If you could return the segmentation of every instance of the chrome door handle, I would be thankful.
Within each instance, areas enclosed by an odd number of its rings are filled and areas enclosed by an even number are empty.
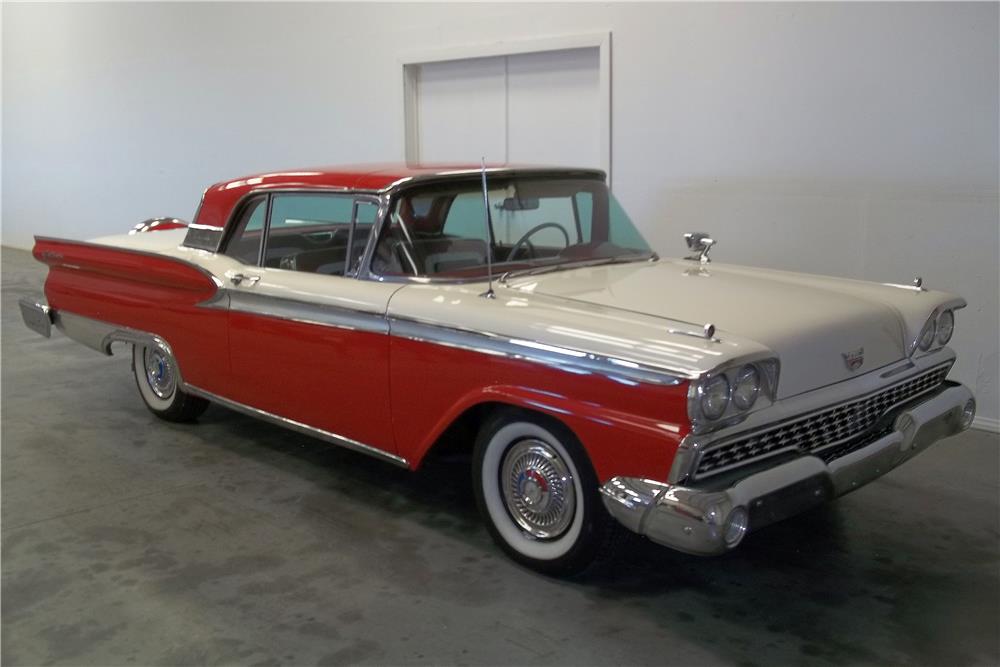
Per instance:
[[[239,285],[246,281],[251,287],[261,280],[260,276],[240,273],[236,273],[230,277],[230,281],[235,285]]]

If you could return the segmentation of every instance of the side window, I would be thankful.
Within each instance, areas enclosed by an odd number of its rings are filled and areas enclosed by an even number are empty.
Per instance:
[[[346,195],[287,193],[278,193],[273,195],[265,249],[265,265],[290,270],[328,275],[345,276],[356,270],[377,215],[377,204]]]
[[[266,207],[262,200],[261,205],[254,208],[248,220],[246,227],[248,231],[263,231],[266,214]]]
[[[267,196],[262,196],[251,200],[245,205],[226,247],[225,254],[246,264],[257,265],[259,258],[267,206]]]

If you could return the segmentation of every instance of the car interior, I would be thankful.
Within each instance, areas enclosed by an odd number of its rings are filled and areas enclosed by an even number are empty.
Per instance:
[[[377,202],[340,194],[278,193],[261,196],[244,204],[224,252],[249,264],[258,264],[268,204],[270,211],[262,266],[344,277],[356,272],[377,218]],[[617,256],[647,249],[644,242],[623,247],[611,242],[608,216],[597,213],[608,196],[587,181],[542,181],[531,183],[494,183],[488,193],[493,240],[492,262],[504,271],[566,261]],[[403,193],[391,201],[389,218],[375,248],[371,271],[380,276],[476,277],[484,272],[489,252],[482,191],[473,184],[443,188],[427,188]]]
[[[328,275],[345,275],[349,270],[355,270],[371,233],[378,205],[368,201],[358,201],[356,226],[351,223],[355,202],[352,197],[324,195],[289,194],[274,194],[269,226],[263,256],[263,266]],[[249,202],[244,208],[224,253],[249,264],[258,264],[267,200],[266,196]],[[348,268],[348,257],[353,265]]]

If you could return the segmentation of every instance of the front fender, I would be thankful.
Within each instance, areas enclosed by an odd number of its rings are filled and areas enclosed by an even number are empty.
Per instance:
[[[564,424],[577,436],[587,452],[599,480],[604,481],[629,470],[642,477],[665,478],[681,440],[686,433],[685,425],[639,415],[604,405],[522,385],[495,384],[477,388],[465,393],[443,413],[428,433],[424,435],[409,458],[411,467],[416,468],[447,428],[468,412],[484,405],[516,407],[548,415]]]

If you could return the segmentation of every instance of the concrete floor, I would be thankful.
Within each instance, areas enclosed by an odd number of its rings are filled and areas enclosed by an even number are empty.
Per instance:
[[[820,664],[843,663],[994,664],[999,663],[1000,557],[997,436],[974,431],[941,443],[897,471],[834,504],[751,535],[735,553],[706,561],[642,543],[620,560],[618,572],[572,582],[548,579],[513,565],[493,547],[474,510],[469,478],[461,460],[437,461],[416,475],[213,406],[196,425],[171,425],[152,418],[139,400],[125,356],[103,357],[59,336],[45,341],[22,326],[15,299],[39,289],[45,272],[26,252],[2,250],[2,664],[422,664]]]

